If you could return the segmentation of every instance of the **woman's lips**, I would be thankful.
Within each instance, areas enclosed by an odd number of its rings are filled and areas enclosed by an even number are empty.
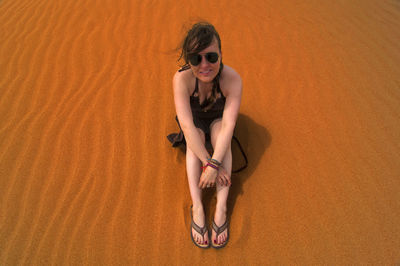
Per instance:
[[[202,75],[207,76],[212,72],[212,70],[208,70],[206,71],[202,71],[198,72]]]

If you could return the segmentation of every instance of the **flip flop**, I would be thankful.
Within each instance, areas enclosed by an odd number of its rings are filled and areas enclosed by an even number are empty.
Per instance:
[[[210,247],[210,243],[209,241],[207,245],[202,245],[196,242],[193,237],[192,228],[199,234],[203,237],[203,241],[204,240],[205,234],[208,233],[207,227],[204,224],[204,227],[201,227],[196,224],[193,220],[192,209],[192,205],[191,207],[191,227],[190,232],[191,238],[194,244],[199,247],[205,249]]]
[[[226,220],[224,224],[222,226],[218,227],[215,222],[216,221],[213,221],[212,226],[213,229],[216,233],[216,240],[220,234],[226,229],[227,229],[227,237],[224,243],[220,245],[216,245],[211,239],[212,244],[211,244],[213,248],[217,249],[225,247],[228,242],[229,238],[229,233],[228,220]]]

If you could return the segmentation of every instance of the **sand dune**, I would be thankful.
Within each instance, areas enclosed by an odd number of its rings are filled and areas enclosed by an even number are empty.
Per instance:
[[[400,123],[400,5],[398,1],[293,1],[281,3],[274,1],[167,1],[3,1],[0,6],[0,265],[51,265],[70,264],[78,265],[207,264],[246,265],[277,264],[281,265],[350,264],[392,265],[400,261]],[[178,66],[176,49],[187,27],[200,19],[211,21],[222,37],[223,61],[241,74],[244,84],[243,100],[236,133],[249,157],[249,168],[234,176],[229,205],[231,239],[224,250],[200,250],[191,243],[189,232],[191,203],[186,178],[184,152],[170,147],[165,135],[177,131],[172,93],[172,77]],[[213,190],[204,192],[207,220],[211,223],[215,200]],[[242,163],[238,149],[234,145],[234,169]]]

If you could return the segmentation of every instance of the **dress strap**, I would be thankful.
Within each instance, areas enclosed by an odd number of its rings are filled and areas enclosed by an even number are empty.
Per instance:
[[[190,69],[190,65],[189,64],[185,64],[185,65],[181,67],[178,71],[179,72],[180,72]]]
[[[191,96],[194,96],[195,93],[198,93],[198,80],[196,77],[195,89]]]
[[[221,93],[222,97],[224,97],[225,99],[225,97],[220,87],[219,78],[217,81],[217,92]]]

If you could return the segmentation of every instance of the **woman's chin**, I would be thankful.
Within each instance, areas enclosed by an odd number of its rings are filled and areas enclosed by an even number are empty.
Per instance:
[[[215,75],[205,75],[200,74],[197,78],[201,81],[205,83],[209,83],[212,82],[215,77]]]

